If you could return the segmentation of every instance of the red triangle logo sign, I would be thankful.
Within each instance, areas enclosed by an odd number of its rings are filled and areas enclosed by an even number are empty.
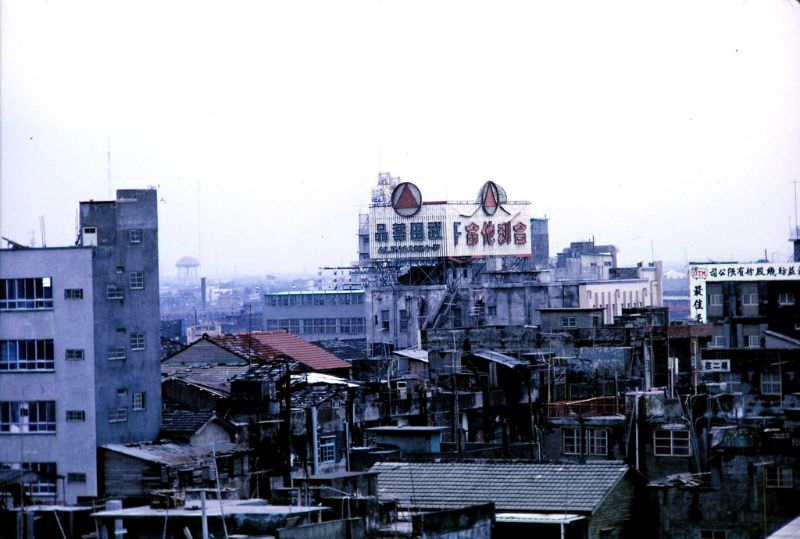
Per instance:
[[[419,207],[419,205],[414,196],[411,190],[408,186],[403,186],[403,189],[399,196],[395,205],[395,209],[415,209]]]

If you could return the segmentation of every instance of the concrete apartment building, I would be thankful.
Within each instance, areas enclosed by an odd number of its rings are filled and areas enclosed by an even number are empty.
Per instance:
[[[155,439],[160,428],[160,363],[157,201],[156,190],[118,190],[116,201],[81,202],[79,238],[74,247],[28,248],[9,241],[9,248],[0,249],[0,469],[18,470],[33,501],[74,504],[80,499],[98,496],[97,446],[105,444]]]
[[[310,341],[315,341],[335,339],[352,340],[365,338],[365,291],[361,289],[343,289],[339,290],[328,290],[269,292],[264,294],[263,313],[263,327],[268,331],[287,329],[293,334]]]

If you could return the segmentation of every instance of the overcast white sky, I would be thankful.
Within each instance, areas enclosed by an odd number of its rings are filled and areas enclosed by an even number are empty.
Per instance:
[[[38,216],[45,216],[48,245],[73,244],[77,201],[108,198],[107,140],[111,141],[112,188],[160,186],[161,274],[172,275],[177,257],[200,255],[204,273],[212,276],[227,273],[315,272],[318,266],[346,264],[355,259],[358,213],[365,210],[379,169],[417,183],[425,200],[472,199],[489,178],[505,188],[511,200],[531,200],[534,215],[550,217],[551,255],[576,239],[616,244],[626,264],[655,257],[679,264],[688,259],[756,259],[764,254],[785,261],[790,254],[789,229],[794,222],[793,180],[800,180],[800,4],[792,0],[521,2],[343,1],[223,2],[0,0],[1,77],[0,234],[24,243],[40,242]]]

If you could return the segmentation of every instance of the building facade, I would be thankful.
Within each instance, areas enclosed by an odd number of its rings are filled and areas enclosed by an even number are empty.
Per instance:
[[[158,255],[156,190],[118,190],[116,201],[80,203],[80,233],[75,247],[0,249],[0,467],[38,473],[37,482],[26,484],[26,493],[35,501],[72,503],[98,494],[97,445],[155,439],[160,426],[160,324],[158,294]]]
[[[335,339],[352,340],[365,338],[365,319],[364,290],[359,289],[327,290],[275,292],[264,294],[263,314],[265,331],[284,329],[307,340],[314,341]]]

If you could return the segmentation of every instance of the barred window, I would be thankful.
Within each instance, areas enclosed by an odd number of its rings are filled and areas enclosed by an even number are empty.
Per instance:
[[[86,415],[84,410],[66,410],[66,418],[67,422],[82,422],[86,420]]]
[[[0,310],[22,310],[53,309],[52,282],[50,277],[0,279]]]
[[[134,271],[129,273],[129,284],[131,289],[144,289],[144,273],[140,271]]]
[[[108,419],[109,423],[124,422],[128,420],[128,409],[124,407],[119,408],[113,408],[109,410]]]
[[[0,403],[0,433],[33,433],[56,432],[55,401],[6,401]]]
[[[145,392],[133,392],[132,397],[132,410],[138,411],[145,409]]]
[[[67,473],[67,483],[87,483],[87,477],[85,473]]]
[[[52,339],[38,339],[36,340],[0,340],[0,371],[54,370],[54,347]]]
[[[71,361],[77,361],[84,360],[84,349],[67,349],[65,352],[65,356],[66,360]]]
[[[140,351],[145,350],[145,334],[142,332],[135,332],[130,335],[130,342],[131,350]]]
[[[107,285],[107,300],[124,300],[125,296],[125,292],[123,288],[118,287],[114,285]]]
[[[64,290],[64,299],[70,300],[71,299],[83,299],[83,288],[70,288]]]
[[[134,229],[130,229],[128,232],[129,238],[129,243],[134,243],[134,244],[142,242],[142,230],[138,228]]]
[[[107,359],[110,361],[117,361],[126,359],[126,349],[123,347],[116,346],[114,347],[109,347],[107,351]]]

